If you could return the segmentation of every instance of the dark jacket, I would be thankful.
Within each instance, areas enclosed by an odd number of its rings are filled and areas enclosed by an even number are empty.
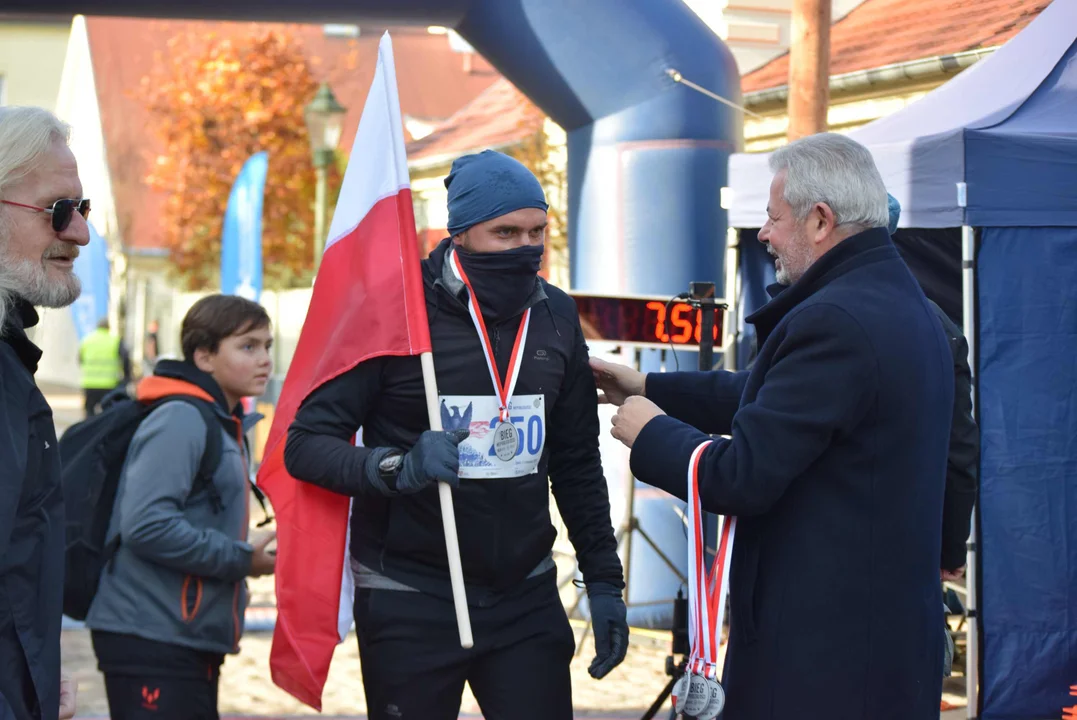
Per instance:
[[[971,371],[968,360],[968,343],[961,330],[938,305],[929,300],[930,305],[939,319],[948,338],[953,359],[955,393],[947,468],[942,527],[942,545],[940,569],[951,571],[966,565],[966,542],[969,538],[972,513],[978,491],[979,450],[979,430],[973,415],[971,383]]]
[[[214,379],[188,362],[159,361],[154,375],[143,380],[138,387],[138,400],[148,402],[170,395],[190,395],[214,404],[222,437],[222,454],[213,479],[215,495],[206,487],[191,491],[206,444],[206,425],[197,409],[186,402],[172,402],[155,409],[142,421],[130,442],[116,498],[107,540],[121,537],[113,563],[102,572],[101,582],[85,622],[93,630],[134,635],[145,639],[221,654],[238,652],[248,594],[246,581],[254,548],[247,542],[250,498],[246,433],[262,416],[229,412],[223,394]]]
[[[0,720],[53,719],[58,716],[60,675],[60,633],[62,613],[65,525],[59,458],[51,409],[33,379],[42,352],[28,339],[24,329],[37,324],[38,316],[30,305],[20,300],[9,312],[0,343],[0,473]]]
[[[646,394],[669,413],[645,425],[631,452],[631,466],[638,478],[684,497],[689,456],[712,433],[720,433],[700,461],[700,496],[707,511],[738,516],[730,581],[730,640],[723,680],[729,698],[724,720],[767,720],[793,717],[812,720],[938,720],[944,646],[939,640],[942,606],[939,566],[940,531],[953,396],[953,361],[941,324],[883,228],[850,237],[823,256],[799,280],[750,317],[760,337],[760,355],[750,372],[648,375]]]
[[[600,457],[596,389],[574,301],[563,292],[542,281],[529,303],[532,313],[514,398],[531,397],[535,407],[543,406],[544,424],[532,417],[515,421],[539,462],[533,473],[510,479],[462,479],[453,499],[468,602],[482,607],[526,579],[541,563],[548,563],[555,535],[548,508],[551,488],[577,554],[584,581],[623,584]],[[289,431],[285,452],[286,467],[293,477],[354,497],[351,532],[351,555],[364,566],[408,586],[451,599],[438,490],[434,485],[415,495],[387,498],[363,480],[363,464],[371,447],[411,448],[429,425],[419,356],[369,359],[314,391],[302,404]],[[444,428],[470,425],[473,433],[493,429],[495,417],[470,417],[473,405],[494,395],[481,344],[466,307],[466,290],[444,265],[447,239],[422,263],[427,309]],[[501,376],[505,374],[521,318],[521,314],[487,325]],[[363,448],[349,443],[361,426]]]

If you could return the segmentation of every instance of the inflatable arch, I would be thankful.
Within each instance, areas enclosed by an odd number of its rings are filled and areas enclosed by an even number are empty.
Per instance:
[[[738,104],[740,99],[740,79],[732,54],[719,38],[680,0],[304,0],[186,0],[180,3],[145,0],[54,0],[49,12],[207,19],[436,25],[452,28],[567,132],[571,287],[577,291],[671,296],[687,290],[690,281],[713,281],[722,288],[727,221],[719,200],[721,188],[727,184],[727,157],[740,148],[741,122],[739,112],[671,79],[671,71]],[[661,601],[672,597],[679,582],[639,538],[634,539],[629,605],[658,601],[649,617],[632,617],[634,624],[651,625],[668,623],[669,605]],[[637,498],[636,513],[649,535],[683,568],[684,536],[680,518],[670,509],[668,500],[651,501],[645,495]],[[37,13],[41,8],[30,0],[6,0],[7,13]],[[611,489],[621,483],[611,478]]]

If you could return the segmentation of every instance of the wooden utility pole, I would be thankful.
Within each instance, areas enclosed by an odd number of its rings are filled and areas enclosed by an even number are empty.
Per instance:
[[[788,113],[789,122],[788,139],[792,141],[804,136],[827,130],[827,111],[829,103],[829,73],[831,10],[831,0],[792,0],[792,17],[789,74]]]

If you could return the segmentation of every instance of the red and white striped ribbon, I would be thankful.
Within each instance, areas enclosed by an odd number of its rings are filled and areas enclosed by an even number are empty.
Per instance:
[[[499,404],[499,418],[503,423],[509,419],[509,405],[518,376],[529,326],[530,307],[524,313],[516,337],[505,383],[501,381],[494,353],[475,293],[459,259],[456,251],[451,251],[450,266],[457,278],[463,282],[468,290],[468,309],[483,346],[484,355]]]
[[[688,473],[688,505],[689,636],[691,651],[688,670],[712,679],[717,676],[717,657],[725,611],[729,572],[736,526],[736,516],[719,516],[718,542],[716,556],[708,574],[704,558],[705,548],[702,507],[699,492],[699,466],[702,454],[712,441],[708,440],[697,447],[691,457]]]

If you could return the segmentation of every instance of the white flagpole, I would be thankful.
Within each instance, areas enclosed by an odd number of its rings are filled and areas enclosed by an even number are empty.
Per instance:
[[[439,481],[439,497],[446,544],[447,557],[461,646],[468,649],[474,646],[468,611],[452,497],[451,485]],[[391,145],[398,183],[410,187],[403,136],[403,123],[401,118],[391,38],[389,32],[385,31],[379,44],[379,68],[385,76],[384,89],[387,107],[392,117],[388,126],[393,139]],[[430,428],[435,431],[443,431],[438,403],[438,393],[432,352],[424,352],[420,354]],[[368,111],[364,108],[363,117],[360,121],[360,129]],[[372,126],[377,127],[377,118],[372,118]],[[413,235],[411,241],[416,242]]]
[[[462,648],[472,648],[473,640],[467,604],[452,497],[452,489],[447,483],[439,482],[438,486],[450,576],[461,644]],[[435,431],[442,431],[441,418],[438,403],[438,394],[432,352],[425,352],[420,355],[430,427]]]

